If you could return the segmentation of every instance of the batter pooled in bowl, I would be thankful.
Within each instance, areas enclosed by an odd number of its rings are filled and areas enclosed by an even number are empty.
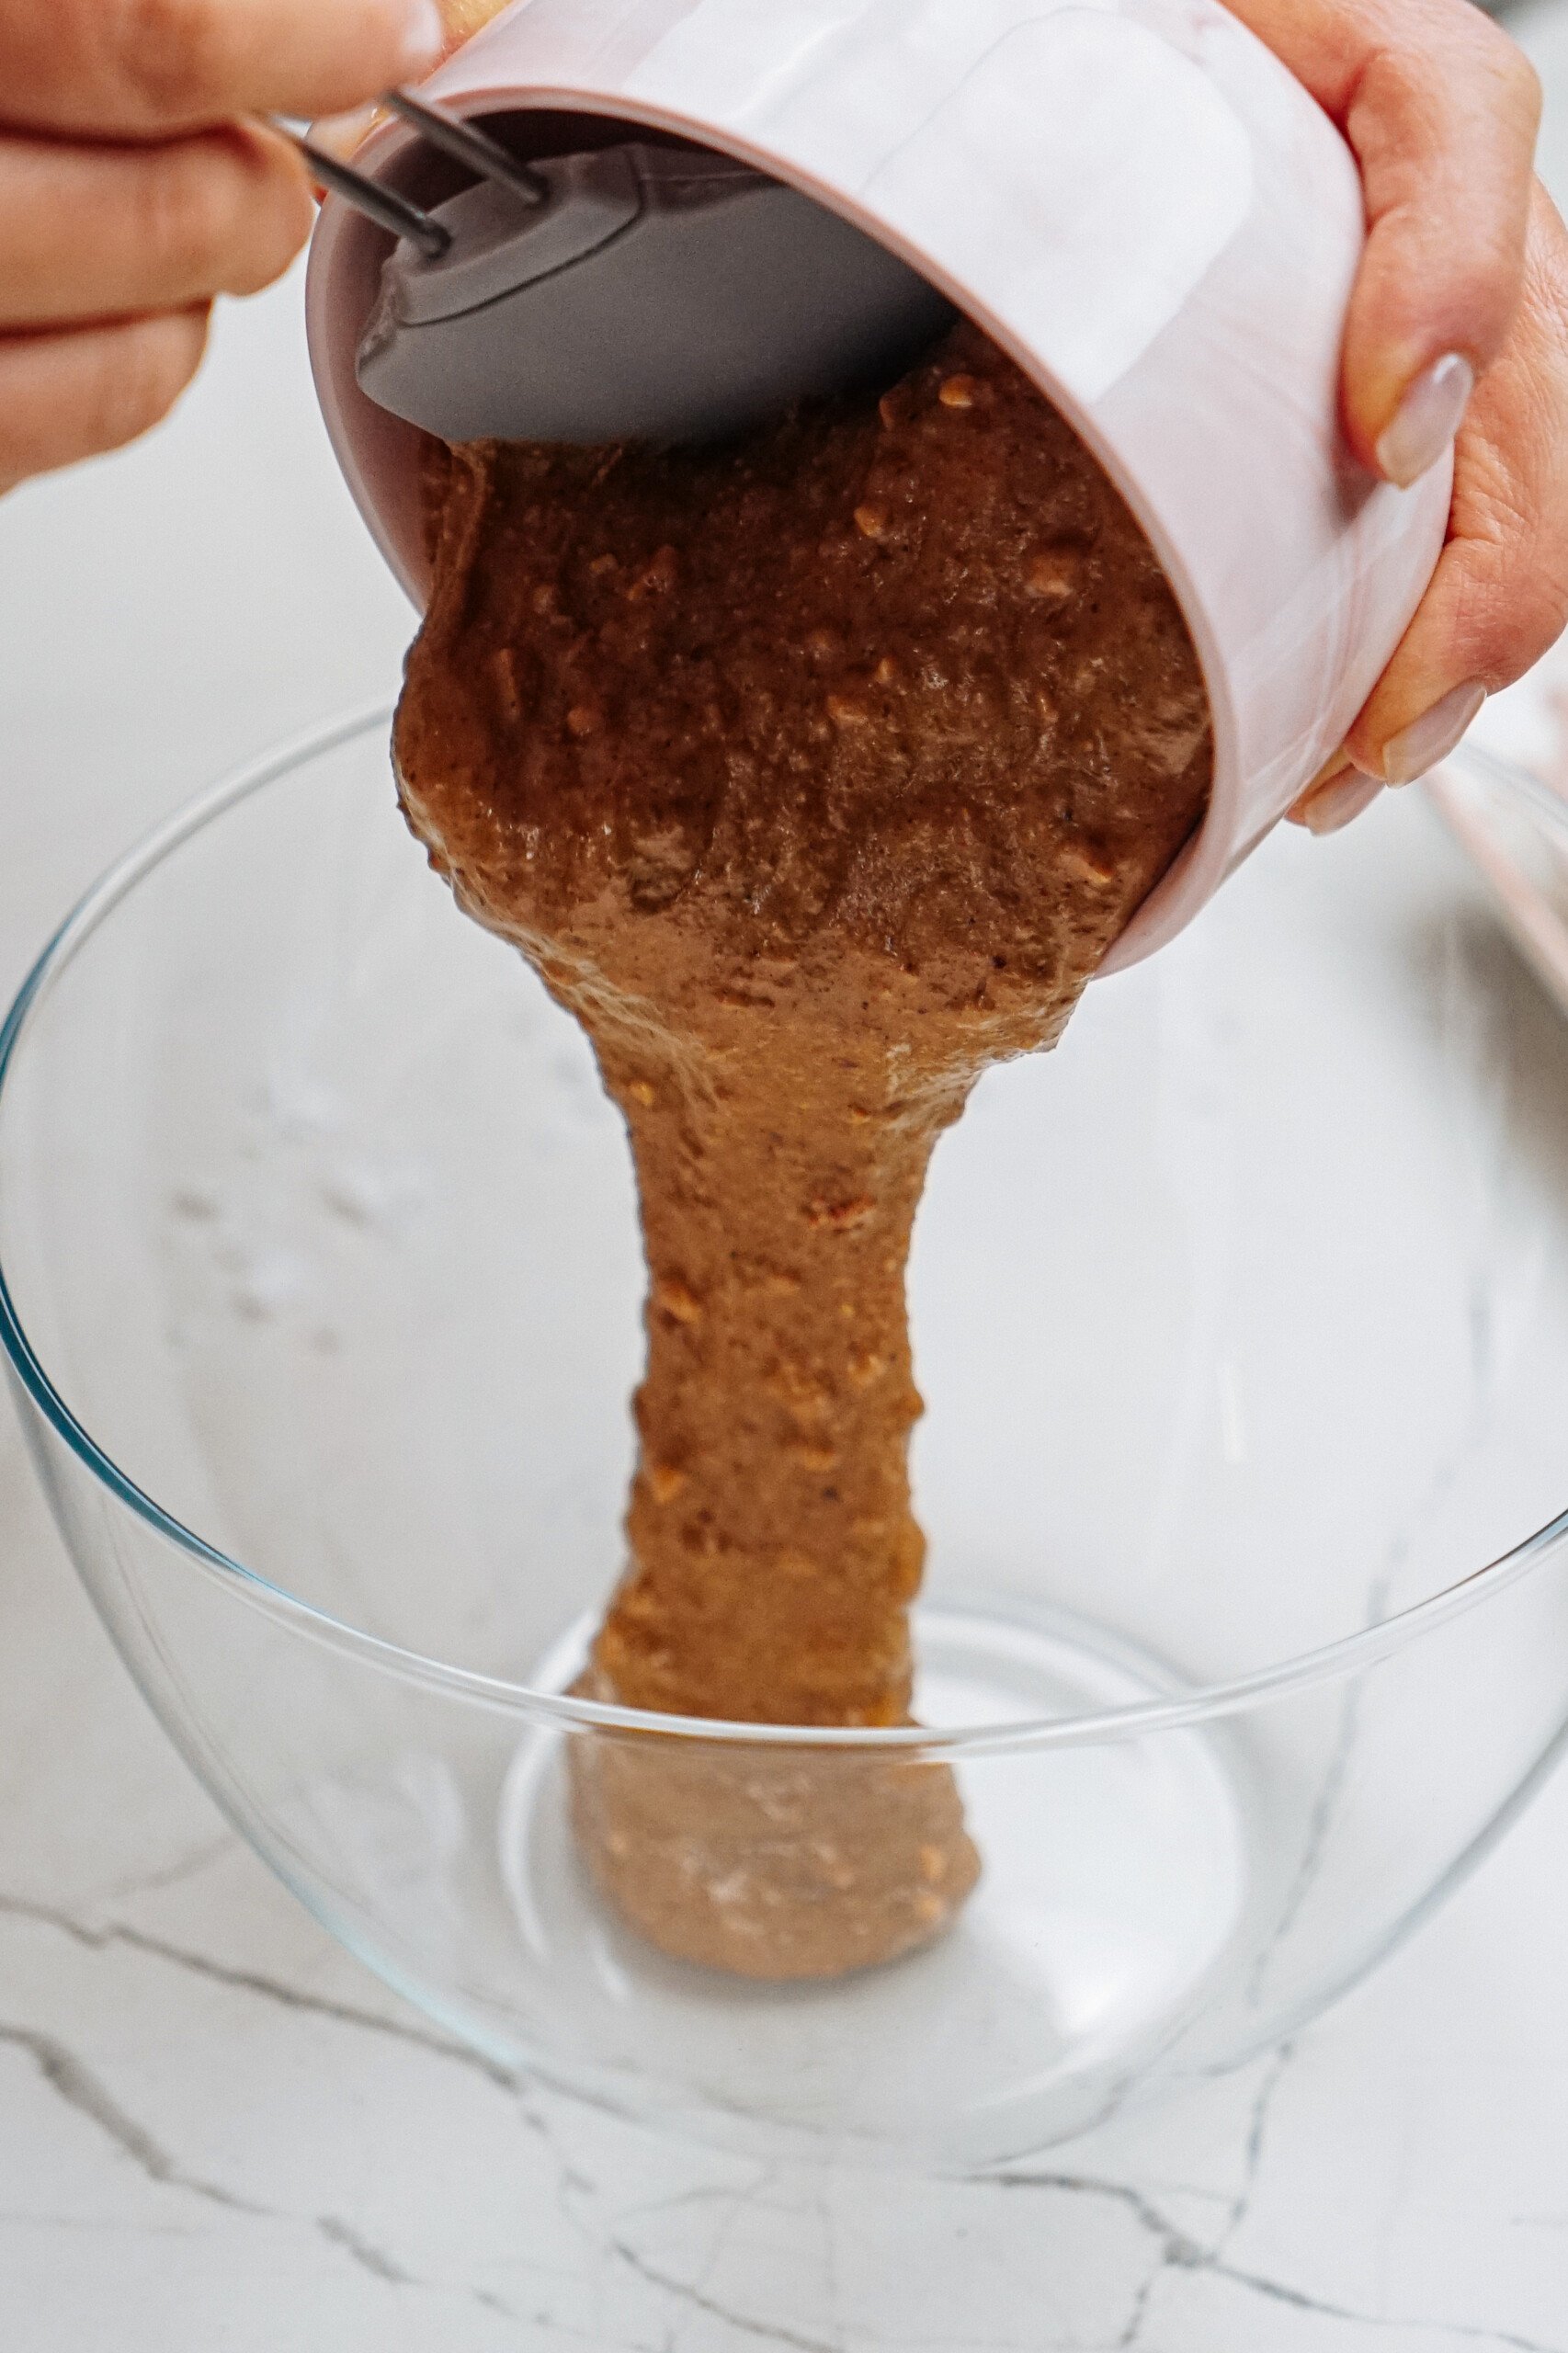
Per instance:
[[[1114,488],[1051,406],[980,332],[964,325],[888,395],[809,409],[733,446],[700,451],[478,445],[438,455],[430,484],[435,585],[398,717],[396,749],[405,812],[468,912],[517,944],[589,1033],[634,1151],[650,1285],[627,1574],[598,1634],[583,1688],[633,1709],[806,1726],[892,1726],[909,1720],[911,1608],[924,1557],[906,1479],[909,1434],[917,1416],[903,1296],[910,1233],[933,1145],[989,1063],[1054,1043],[1087,979],[1200,818],[1211,774],[1206,702],[1192,642],[1151,549]],[[952,1918],[978,1873],[951,1776],[937,1767],[821,1749],[733,1751],[650,1736],[580,1742],[573,1793],[582,1851],[620,1909],[667,1951],[763,1977],[829,1976],[924,1942]]]

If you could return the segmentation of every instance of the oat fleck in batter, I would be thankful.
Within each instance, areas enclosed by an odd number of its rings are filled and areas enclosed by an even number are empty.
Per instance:
[[[698,452],[479,445],[441,453],[431,476],[435,588],[398,718],[396,747],[405,812],[469,913],[517,945],[588,1031],[635,1152],[650,1287],[628,1571],[597,1638],[585,1688],[635,1709],[804,1726],[896,1726],[911,1708],[909,1609],[923,1571],[905,1467],[916,1396],[903,1303],[905,1256],[931,1151],[988,1063],[1054,1043],[1088,977],[1199,820],[1211,776],[1206,704],[1193,646],[1152,551],[1108,479],[1052,408],[979,332],[964,325],[886,397],[807,410],[733,446]],[[934,1765],[761,1748],[745,1766],[697,1742],[583,1742],[574,1799],[584,1856],[618,1906],[665,1950],[759,1977],[830,1976],[923,1943],[952,1919],[979,1870],[949,1774]]]

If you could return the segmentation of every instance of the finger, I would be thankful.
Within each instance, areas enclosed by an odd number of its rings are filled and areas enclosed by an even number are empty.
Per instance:
[[[1450,537],[1426,597],[1346,745],[1358,767],[1392,783],[1409,782],[1448,756],[1489,692],[1514,682],[1551,645],[1568,620],[1568,236],[1546,198],[1540,195],[1520,313],[1507,347],[1477,393],[1459,449]]]
[[[1359,814],[1383,790],[1381,780],[1368,776],[1357,768],[1343,747],[1332,754],[1287,813],[1289,821],[1320,835],[1338,830]]]
[[[345,113],[321,118],[311,122],[309,128],[312,143],[344,161],[351,161],[358,147],[379,119],[380,110],[372,107],[361,107]]]
[[[178,309],[220,292],[252,293],[279,276],[309,234],[314,213],[306,173],[289,143],[266,131],[232,127],[156,145],[108,147],[0,137],[0,208],[7,227],[0,255],[0,328],[104,319]]]
[[[208,315],[204,306],[175,313],[62,332],[0,336],[0,491],[28,478],[119,447],[163,419],[195,374],[204,348]]]
[[[465,40],[501,12],[508,0],[441,0],[442,12],[448,30],[449,44],[455,46]]]
[[[1233,0],[1235,9],[1300,77],[1343,129],[1361,165],[1369,234],[1346,329],[1344,401],[1347,435],[1362,462],[1404,485],[1426,471],[1449,447],[1475,381],[1503,347],[1520,297],[1540,92],[1533,70],[1516,45],[1469,0],[1324,0],[1308,8],[1296,0]]]
[[[1346,761],[1342,763],[1336,774],[1302,795],[1288,813],[1290,822],[1322,836],[1341,830],[1371,805],[1385,789],[1379,779],[1362,774]]]
[[[369,104],[335,116],[318,118],[310,123],[312,142],[347,162],[381,115],[383,109]],[[437,0],[445,28],[445,51],[452,52],[502,12],[511,0]]]
[[[15,0],[0,13],[0,113],[12,126],[109,136],[154,136],[210,125],[238,114],[272,111],[306,116],[341,112],[430,69],[441,53],[446,36],[435,0]]]

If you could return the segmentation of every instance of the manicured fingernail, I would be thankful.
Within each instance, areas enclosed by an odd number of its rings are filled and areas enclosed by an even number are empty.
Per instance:
[[[1402,489],[1412,485],[1440,460],[1454,440],[1474,389],[1475,378],[1471,365],[1461,354],[1450,353],[1439,358],[1415,378],[1407,388],[1392,418],[1377,442],[1377,458],[1384,476]]]
[[[1386,742],[1381,756],[1384,779],[1392,787],[1414,782],[1448,756],[1456,747],[1486,701],[1486,688],[1473,680],[1455,688],[1422,715]]]
[[[358,147],[376,120],[376,109],[367,106],[348,113],[313,119],[310,128],[311,142],[347,162],[351,160]]]
[[[1290,822],[1302,825],[1306,824],[1306,811],[1320,790],[1349,772],[1353,764],[1342,746],[1328,757],[1291,804],[1287,813]]]
[[[1318,788],[1301,807],[1300,822],[1314,835],[1323,835],[1336,832],[1358,817],[1378,796],[1383,788],[1381,781],[1354,767]]]
[[[1327,757],[1298,799],[1304,804],[1323,787],[1335,779],[1354,765],[1347,751],[1341,745]]]
[[[447,46],[446,28],[437,0],[412,0],[406,14],[400,72],[402,78],[415,77],[430,70],[441,59]]]

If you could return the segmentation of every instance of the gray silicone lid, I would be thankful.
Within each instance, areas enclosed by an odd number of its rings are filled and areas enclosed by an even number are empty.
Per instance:
[[[629,143],[530,165],[548,200],[529,206],[503,185],[481,182],[434,210],[451,243],[433,259],[403,241],[391,253],[356,361],[360,388],[381,406],[450,441],[489,438],[591,443],[639,439],[665,442],[722,438],[798,402],[896,377],[954,318],[950,306],[922,277],[858,230],[787,186],[707,151]]]

